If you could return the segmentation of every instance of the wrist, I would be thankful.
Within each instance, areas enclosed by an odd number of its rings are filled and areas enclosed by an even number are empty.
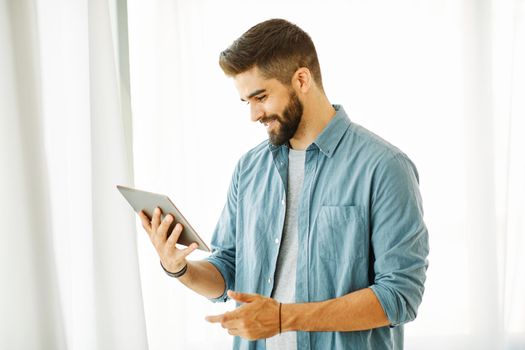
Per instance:
[[[279,308],[278,312],[279,312],[278,318],[279,326],[279,334],[283,333],[282,332],[282,304],[283,303],[279,302]]]
[[[185,261],[185,264],[180,268],[175,269],[174,272],[170,271],[163,266],[162,261],[160,261],[160,264],[162,268],[168,276],[176,278],[180,278],[181,277],[187,272],[188,265]]]
[[[294,325],[295,321],[293,315],[293,305],[295,304],[283,304],[281,305],[280,314],[280,323],[281,321],[280,328],[282,333],[292,331],[294,330]]]
[[[281,307],[281,332],[298,331],[305,330],[306,325],[302,322],[312,316],[311,311],[305,304],[295,303],[289,303],[287,304],[283,303]]]

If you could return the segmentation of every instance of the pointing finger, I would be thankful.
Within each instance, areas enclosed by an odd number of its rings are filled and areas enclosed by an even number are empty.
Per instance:
[[[259,296],[258,294],[252,294],[236,292],[231,290],[228,290],[227,295],[228,293],[228,296],[236,301],[244,303],[247,303],[255,301]]]
[[[222,320],[224,316],[224,314],[220,314],[220,315],[211,316],[207,316],[206,315],[205,320],[211,323],[218,323],[222,322]]]

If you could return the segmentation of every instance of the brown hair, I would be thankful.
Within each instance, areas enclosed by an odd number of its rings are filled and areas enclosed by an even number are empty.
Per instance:
[[[318,87],[322,89],[322,81],[320,68],[315,47],[309,35],[297,26],[283,19],[270,19],[254,26],[247,31],[220,54],[219,63],[226,75],[235,76],[257,66],[265,78],[274,78],[289,87],[293,75],[299,68],[304,67],[309,69]]]

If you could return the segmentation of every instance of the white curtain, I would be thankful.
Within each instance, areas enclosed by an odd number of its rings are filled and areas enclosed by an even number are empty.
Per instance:
[[[90,0],[81,1],[59,0],[47,1],[0,1],[0,115],[1,119],[0,136],[0,219],[2,226],[0,272],[0,349],[146,349],[147,345],[133,215],[114,188],[117,183],[133,183],[131,125],[125,1]]]
[[[222,328],[206,323],[203,317],[234,308],[233,304],[212,304],[163,274],[156,253],[130,209],[114,188],[119,183],[169,194],[207,242],[224,203],[231,172],[239,156],[267,137],[262,127],[249,121],[248,109],[241,104],[232,82],[224,77],[217,63],[219,52],[252,25],[273,16],[287,18],[310,33],[318,49],[328,99],[344,105],[351,118],[403,149],[418,166],[431,246],[426,292],[416,320],[406,326],[406,349],[525,349],[525,235],[525,0],[285,1],[236,1],[0,0],[0,328],[0,349],[231,349],[231,339]]]

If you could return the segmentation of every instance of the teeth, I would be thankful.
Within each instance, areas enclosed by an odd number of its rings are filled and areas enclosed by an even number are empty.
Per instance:
[[[271,124],[272,126],[275,120],[269,120],[265,122],[261,121],[262,124],[267,128],[271,127]]]

